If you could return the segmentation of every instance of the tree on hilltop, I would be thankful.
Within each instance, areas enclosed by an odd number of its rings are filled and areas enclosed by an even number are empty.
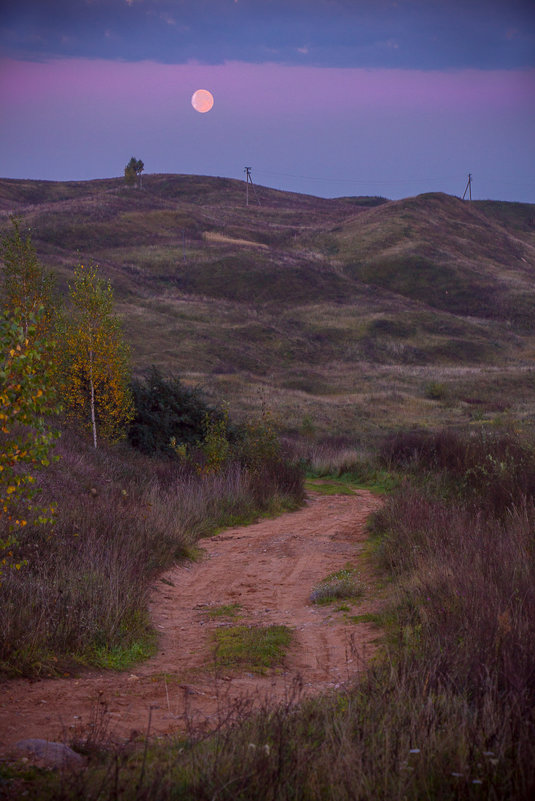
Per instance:
[[[142,160],[137,160],[133,155],[124,170],[125,181],[128,186],[132,186],[136,184],[138,188],[141,188],[142,182],[141,174],[144,169],[144,164]]]

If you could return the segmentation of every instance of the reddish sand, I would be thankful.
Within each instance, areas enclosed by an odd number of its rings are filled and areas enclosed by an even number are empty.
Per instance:
[[[114,740],[125,740],[146,732],[150,716],[150,734],[165,735],[196,725],[215,725],[240,704],[281,701],[299,692],[300,696],[323,692],[345,683],[363,668],[373,650],[377,632],[370,624],[349,622],[335,607],[310,604],[311,589],[324,577],[349,562],[359,570],[366,589],[360,602],[352,604],[352,615],[376,609],[372,576],[359,558],[366,538],[364,528],[367,516],[380,505],[378,499],[364,490],[349,496],[311,496],[303,509],[245,527],[231,529],[201,542],[204,558],[197,562],[177,565],[156,580],[151,599],[151,615],[160,634],[159,653],[129,673],[97,672],[70,679],[10,680],[0,685],[0,753],[7,753],[16,741],[31,737],[67,742],[78,736],[86,736],[97,720]],[[283,624],[294,630],[294,639],[283,668],[264,676],[214,670],[211,637],[214,628],[238,623],[257,625]],[[209,618],[205,610],[211,606],[240,603],[240,619]]]

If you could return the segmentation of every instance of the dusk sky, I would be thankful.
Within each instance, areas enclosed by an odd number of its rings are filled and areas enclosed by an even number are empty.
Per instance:
[[[328,197],[344,195],[383,195],[394,199],[432,190],[462,195],[469,171],[473,175],[473,197],[535,202],[535,0],[0,0],[0,177],[72,180],[119,176],[132,155],[144,161],[146,173],[186,173],[243,178],[243,167],[250,166],[255,183]],[[196,89],[207,89],[214,95],[214,108],[203,115],[192,108],[191,97]]]

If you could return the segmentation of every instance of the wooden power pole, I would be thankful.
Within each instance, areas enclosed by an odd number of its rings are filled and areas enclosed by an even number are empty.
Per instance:
[[[261,205],[257,194],[256,189],[253,183],[251,175],[251,168],[245,166],[244,171],[246,175],[246,205],[249,206],[249,186],[250,184],[255,194],[255,196],[259,206]]]
[[[470,172],[468,175],[468,179],[462,199],[464,200],[466,195],[467,191],[469,192],[469,200],[472,201],[471,185],[472,183],[472,175]]]
[[[252,182],[251,175],[251,169],[250,167],[246,167],[245,166],[244,171],[246,174],[246,204],[248,207],[249,203],[249,182],[253,183]]]

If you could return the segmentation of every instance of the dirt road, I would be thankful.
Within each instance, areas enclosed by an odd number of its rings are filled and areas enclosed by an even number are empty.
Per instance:
[[[95,717],[114,739],[127,739],[146,732],[150,712],[150,733],[161,735],[183,730],[188,725],[216,723],[238,698],[281,700],[299,685],[303,694],[318,693],[342,684],[361,669],[373,651],[377,631],[367,623],[352,623],[335,608],[310,604],[311,589],[327,575],[350,563],[360,570],[366,588],[363,598],[352,606],[352,615],[374,610],[373,579],[358,559],[365,540],[364,524],[369,514],[380,505],[378,499],[364,490],[349,496],[310,496],[304,509],[245,527],[232,529],[200,542],[205,556],[199,561],[175,566],[156,580],[151,601],[151,614],[160,636],[158,654],[129,673],[97,672],[70,679],[12,680],[0,685],[0,753],[6,753],[16,741],[31,737],[67,742],[95,724]],[[211,637],[214,628],[231,623],[264,625],[283,624],[294,630],[294,640],[282,670],[264,676],[248,673],[237,674],[214,670]],[[228,604],[239,604],[240,621],[208,616],[207,609]]]

